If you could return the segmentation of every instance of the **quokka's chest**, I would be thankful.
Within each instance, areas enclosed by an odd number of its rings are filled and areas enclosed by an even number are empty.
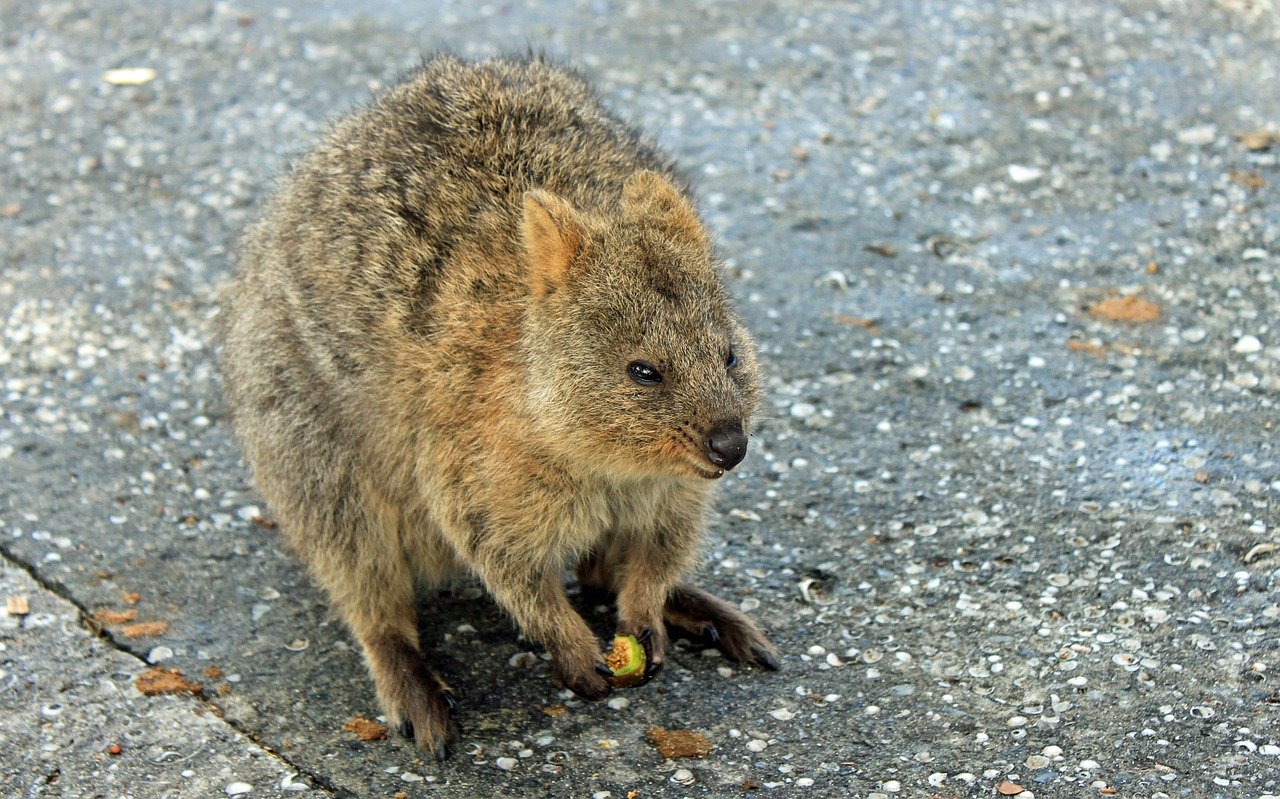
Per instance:
[[[703,504],[701,496],[676,482],[653,480],[601,485],[582,492],[575,503],[573,512],[579,523],[573,525],[582,531],[585,543],[591,545],[603,539],[619,536],[644,535],[678,526],[684,527],[699,526]]]

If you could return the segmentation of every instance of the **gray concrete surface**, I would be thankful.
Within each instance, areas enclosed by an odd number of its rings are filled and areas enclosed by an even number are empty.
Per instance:
[[[300,787],[343,796],[677,796],[974,797],[1022,786],[1021,796],[1262,797],[1280,794],[1277,405],[1280,394],[1280,143],[1252,150],[1239,134],[1280,128],[1280,22],[1266,0],[835,3],[376,3],[348,4],[26,2],[0,1],[0,381],[0,536],[5,592],[31,595],[34,613],[0,620],[0,795],[216,796],[234,781],[271,797],[293,771]],[[359,743],[341,724],[378,711],[357,651],[268,528],[224,423],[207,335],[216,283],[231,266],[236,238],[292,155],[306,148],[322,124],[437,46],[475,55],[529,44],[578,60],[616,106],[656,133],[693,171],[771,372],[768,408],[746,465],[726,483],[707,550],[705,583],[748,604],[786,654],[780,674],[743,670],[690,646],[678,649],[661,680],[610,706],[567,701],[494,605],[462,587],[425,624],[442,671],[461,693],[462,752],[439,768],[397,740]],[[129,686],[148,658],[197,678],[211,665],[224,673],[199,698],[139,697]],[[164,635],[130,639],[113,626],[98,640],[76,626],[86,612],[122,606],[124,592],[137,592],[140,617],[168,622]],[[651,726],[700,730],[715,746],[707,759],[665,763],[643,736]],[[1113,322],[1088,313],[1101,299],[1136,294],[1160,310],[1152,322]],[[103,81],[112,67],[153,67],[156,79],[132,88]],[[607,615],[587,607],[603,636]]]
[[[239,732],[198,699],[188,696],[147,697],[134,688],[134,678],[145,669],[141,660],[94,636],[82,623],[79,607],[39,585],[26,571],[7,563],[0,567],[0,596],[25,598],[30,613],[0,615],[0,747],[6,763],[0,775],[0,789],[4,796],[219,796],[236,784],[286,789],[291,785],[309,787],[293,768]]]

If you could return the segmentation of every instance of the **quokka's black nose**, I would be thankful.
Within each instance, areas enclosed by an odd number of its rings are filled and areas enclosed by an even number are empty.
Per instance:
[[[705,443],[705,454],[710,462],[721,469],[729,470],[741,462],[747,452],[748,440],[739,421],[719,424],[710,434]]]

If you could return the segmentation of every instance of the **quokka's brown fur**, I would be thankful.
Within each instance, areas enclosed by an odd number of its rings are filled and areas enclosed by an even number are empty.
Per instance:
[[[476,576],[525,633],[548,647],[558,679],[584,698],[598,699],[610,692],[599,641],[566,599],[562,570],[576,565],[581,582],[617,594],[618,632],[643,639],[652,676],[663,663],[669,628],[719,644],[731,658],[777,668],[772,646],[737,608],[683,582],[694,563],[713,480],[740,460],[759,390],[755,346],[732,308],[708,237],[670,160],[602,107],[583,79],[538,57],[472,63],[441,55],[334,127],[287,178],[244,243],[242,260],[224,295],[219,322],[223,384],[238,438],[289,543],[307,564],[362,645],[384,712],[420,745],[442,757],[451,734],[452,694],[426,663],[415,620],[415,582],[438,583],[464,573]]]

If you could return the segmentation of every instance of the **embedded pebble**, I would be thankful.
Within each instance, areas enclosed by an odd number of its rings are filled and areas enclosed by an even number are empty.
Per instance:
[[[494,760],[495,766],[501,770],[510,771],[516,768],[518,764],[517,759],[509,757],[499,757]]]
[[[848,277],[841,271],[837,270],[833,270],[826,273],[816,282],[840,290],[847,290],[849,286],[849,282]]]
[[[1043,170],[1037,167],[1030,167],[1022,165],[1013,164],[1008,166],[1008,173],[1012,181],[1016,183],[1027,183],[1037,180],[1043,176]]]
[[[801,419],[805,419],[813,415],[817,412],[817,408],[813,404],[805,402],[799,402],[791,405],[790,412],[792,416]]]
[[[224,792],[229,796],[237,796],[247,794],[252,792],[253,788],[250,784],[242,782],[234,782],[227,785]]]
[[[1202,146],[1210,144],[1215,140],[1217,133],[1217,126],[1213,124],[1203,124],[1184,129],[1177,134],[1178,141],[1184,144],[1196,146]]]
[[[309,786],[305,783],[296,779],[298,775],[295,772],[284,776],[280,782],[280,789],[289,792],[303,792],[309,790]]]
[[[106,70],[102,75],[102,79],[109,84],[117,86],[138,86],[148,83],[157,77],[157,71],[149,67],[126,67]],[[241,782],[234,785],[241,785]]]
[[[1261,351],[1262,347],[1261,341],[1256,337],[1252,335],[1244,335],[1238,339],[1232,348],[1232,351],[1241,354],[1251,354]]]
[[[151,649],[147,657],[148,662],[154,664],[160,663],[170,659],[174,656],[174,652],[169,646],[158,646]]]

